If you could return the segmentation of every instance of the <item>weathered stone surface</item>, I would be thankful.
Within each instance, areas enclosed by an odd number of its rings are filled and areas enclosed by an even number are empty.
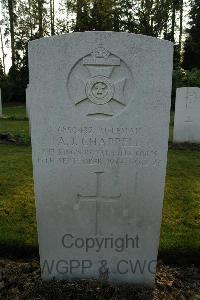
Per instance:
[[[200,143],[200,88],[196,87],[183,87],[177,89],[176,98],[175,118],[174,123],[174,142],[185,142]]]
[[[173,49],[172,43],[154,38],[126,33],[98,32],[87,32],[70,34],[33,41],[29,45],[29,59],[30,77],[29,93],[31,97],[30,110],[37,217],[38,234],[43,279],[61,278],[96,278],[118,282],[126,282],[149,285],[153,285],[159,238],[167,156]]]

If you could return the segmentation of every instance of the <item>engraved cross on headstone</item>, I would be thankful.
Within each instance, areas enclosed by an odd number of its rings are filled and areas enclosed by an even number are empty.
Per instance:
[[[91,202],[91,201],[95,203],[95,235],[99,234],[99,210],[102,202],[108,202],[112,203],[117,201],[116,200],[121,198],[121,194],[114,196],[104,196],[102,192],[102,175],[105,173],[103,172],[95,172],[96,176],[96,191],[94,195],[82,195],[78,193],[77,196],[79,203],[83,201],[86,202]]]

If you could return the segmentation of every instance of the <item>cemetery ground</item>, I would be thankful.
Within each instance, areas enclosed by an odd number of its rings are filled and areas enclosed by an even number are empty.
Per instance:
[[[33,186],[31,154],[30,140],[28,130],[28,120],[26,116],[25,106],[12,106],[3,108],[4,118],[0,120],[0,248],[0,299],[168,299],[200,299],[200,286],[199,282],[200,276],[198,265],[200,257],[200,220],[199,216],[200,194],[200,152],[198,147],[175,147],[171,145],[173,129],[173,112],[171,116],[170,135],[170,148],[168,156],[167,174],[159,254],[159,262],[157,270],[156,284],[154,290],[138,290],[132,287],[118,286],[92,281],[43,283],[40,279],[37,246],[37,240]]]

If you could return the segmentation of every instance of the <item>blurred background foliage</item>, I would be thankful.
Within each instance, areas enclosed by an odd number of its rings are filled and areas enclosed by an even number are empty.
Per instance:
[[[169,40],[175,43],[172,100],[172,109],[174,109],[174,100],[177,87],[186,86],[200,86],[200,0],[103,0],[60,0],[58,6],[58,1],[54,0],[0,0],[3,14],[0,25],[1,31],[1,49],[2,53],[0,63],[0,86],[2,90],[3,103],[14,102],[21,102],[25,101],[25,90],[29,81],[28,74],[28,42],[35,39],[67,32],[91,30],[108,31],[121,31],[130,32],[148,35]],[[12,63],[9,71],[5,73],[5,59],[7,46],[10,50]]]

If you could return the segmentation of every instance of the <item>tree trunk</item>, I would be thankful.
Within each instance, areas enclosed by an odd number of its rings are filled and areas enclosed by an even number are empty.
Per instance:
[[[1,43],[2,53],[2,57],[3,69],[5,75],[5,55],[4,48],[3,39],[1,27],[1,23],[0,25],[0,29]]]
[[[54,35],[55,33],[55,25],[54,27],[55,20],[54,22],[55,18],[54,7],[55,7],[54,2],[54,0],[50,0],[50,12],[51,26],[51,35]]]
[[[13,4],[13,0],[8,0],[9,19],[10,27],[11,44],[12,62],[12,67],[15,67],[15,41],[14,24],[14,17]]]
[[[172,3],[172,21],[171,36],[171,41],[173,42],[175,41],[174,37],[175,33],[176,14],[176,9],[175,0],[173,0]]]
[[[79,31],[83,31],[82,21],[83,15],[82,8],[83,10],[84,1],[82,0],[77,0],[76,18],[76,30]]]
[[[31,9],[31,5],[30,0],[28,0],[28,4],[29,18],[30,33],[31,38],[33,36],[32,21]]]
[[[42,38],[43,36],[43,0],[38,0],[38,15],[39,31],[39,38]]]
[[[182,45],[182,41],[183,27],[183,7],[184,3],[183,5],[183,0],[180,0],[180,22],[179,37],[179,51],[181,52]]]

